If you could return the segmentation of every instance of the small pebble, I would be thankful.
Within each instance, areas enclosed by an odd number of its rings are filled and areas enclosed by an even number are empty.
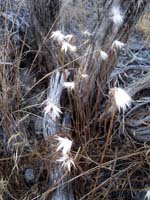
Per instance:
[[[33,185],[35,182],[35,177],[33,169],[29,168],[27,169],[26,169],[24,174],[25,182],[28,184]]]

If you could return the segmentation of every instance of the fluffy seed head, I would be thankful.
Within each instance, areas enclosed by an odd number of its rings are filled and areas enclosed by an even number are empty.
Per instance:
[[[73,82],[64,82],[63,86],[66,88],[73,90],[75,87],[75,83]]]
[[[123,22],[123,14],[122,13],[119,5],[114,5],[111,10],[112,14],[112,18],[111,18],[113,22],[116,26],[120,26]]]
[[[65,37],[61,32],[62,31],[57,30],[59,31],[53,31],[51,36],[51,40],[52,39],[60,43],[62,43],[63,42]]]
[[[59,137],[60,136],[56,137],[56,140],[58,140],[58,146],[57,151],[61,150],[62,148],[62,152],[64,156],[65,155],[69,153],[70,153],[72,145],[72,141],[67,138]]]
[[[119,50],[123,48],[124,46],[125,48],[125,44],[117,40],[115,40],[112,44],[112,48],[119,49]]]
[[[144,199],[149,200],[150,200],[150,190],[148,190],[146,194]]]
[[[67,51],[74,52],[76,52],[77,49],[76,46],[72,45],[65,41],[62,43],[61,51],[63,51],[61,52],[67,53]]]
[[[100,53],[102,60],[107,60],[108,56],[106,52],[102,51]]]
[[[51,117],[53,121],[56,121],[56,118],[60,118],[60,114],[62,113],[59,107],[52,103],[53,102],[47,101],[46,102],[46,107],[44,109],[45,114],[47,114]]]
[[[109,92],[109,95],[113,98],[113,102],[116,104],[114,105],[118,108],[119,112],[121,108],[124,112],[127,108],[128,106],[129,108],[132,102],[132,98],[128,95],[124,89],[115,87],[116,88],[111,88]]]
[[[62,157],[60,157],[57,161],[62,163],[62,167],[66,168],[70,173],[72,165],[74,168],[75,166],[75,164],[72,158],[70,158],[67,154]]]
[[[58,30],[59,31],[53,31],[51,37],[50,38],[59,42],[60,43],[64,43],[62,42],[66,41],[70,42],[72,40],[73,36],[73,35],[70,34],[66,35],[62,34],[62,32]]]

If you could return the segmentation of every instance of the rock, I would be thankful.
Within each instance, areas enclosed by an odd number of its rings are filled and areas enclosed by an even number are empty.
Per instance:
[[[35,175],[33,169],[29,168],[28,167],[25,171],[24,176],[25,182],[30,185],[33,185],[35,182]]]

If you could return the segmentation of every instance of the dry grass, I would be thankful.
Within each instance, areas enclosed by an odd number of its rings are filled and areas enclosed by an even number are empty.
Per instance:
[[[39,106],[45,97],[45,93],[48,85],[48,77],[56,71],[50,71],[45,67],[46,63],[42,60],[36,60],[41,52],[29,49],[31,44],[28,40],[27,26],[23,24],[24,30],[20,33],[20,26],[18,14],[22,6],[23,1],[17,6],[17,15],[14,9],[14,16],[13,21],[5,9],[1,19],[4,24],[2,32],[1,49],[0,55],[1,59],[0,68],[0,111],[2,135],[0,135],[0,199],[3,200],[13,199],[18,200],[23,200],[41,199],[48,196],[56,189],[61,186],[60,180],[54,184],[49,183],[50,174],[56,164],[57,155],[54,140],[54,136],[50,136],[45,140],[36,136],[35,131],[35,120],[39,119],[43,120],[42,114],[42,108]],[[66,129],[69,129],[69,133],[73,141],[73,146],[72,155],[75,161],[76,169],[73,169],[70,175],[64,173],[63,179],[65,180],[63,185],[72,183],[74,194],[77,199],[97,200],[102,199],[130,199],[135,196],[139,191],[145,191],[146,186],[149,182],[149,166],[150,162],[149,147],[149,143],[138,143],[131,137],[126,128],[123,130],[123,115],[113,112],[110,115],[109,110],[111,103],[109,98],[105,94],[100,105],[98,92],[91,107],[90,98],[83,101],[77,88],[75,91],[70,91],[66,92],[62,99],[61,105],[64,109],[67,103],[67,111],[73,113],[71,117],[71,127],[60,127],[63,131],[58,134],[67,136]],[[28,184],[25,180],[24,173],[27,168],[32,168],[36,177],[34,184]],[[88,89],[86,79],[82,83],[84,87],[82,95],[85,96]],[[70,63],[64,63],[62,57],[58,57],[62,63],[61,72]],[[25,68],[24,78],[20,77],[20,68]],[[19,39],[20,43],[16,45],[14,35]],[[141,26],[147,25],[147,21],[143,21]],[[74,76],[78,75],[75,69],[73,70]],[[105,93],[109,93],[106,88]],[[70,64],[74,65],[73,60]],[[40,66],[41,62],[44,65]],[[25,79],[31,77],[31,79]]]
[[[136,26],[136,28],[144,37],[147,41],[150,41],[150,13],[148,12],[147,12],[142,16],[141,16]]]

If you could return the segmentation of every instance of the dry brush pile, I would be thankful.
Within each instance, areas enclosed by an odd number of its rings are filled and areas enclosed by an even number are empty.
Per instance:
[[[141,36],[134,34],[131,38],[136,41],[126,44],[129,34],[132,32],[132,28],[140,15],[143,11],[147,1],[141,0],[126,1],[120,0],[106,0],[96,1],[90,0],[80,1],[64,0],[60,1],[48,0],[24,0],[20,1],[14,0],[12,1],[0,1],[1,10],[0,15],[0,103],[0,199],[5,200],[13,199],[20,200],[42,199],[63,200],[86,199],[90,200],[111,199],[140,199],[149,198],[149,183],[150,177],[149,173],[150,153],[149,149],[150,133],[150,92],[149,45],[137,42]],[[118,62],[116,63],[119,53],[121,53]]]

